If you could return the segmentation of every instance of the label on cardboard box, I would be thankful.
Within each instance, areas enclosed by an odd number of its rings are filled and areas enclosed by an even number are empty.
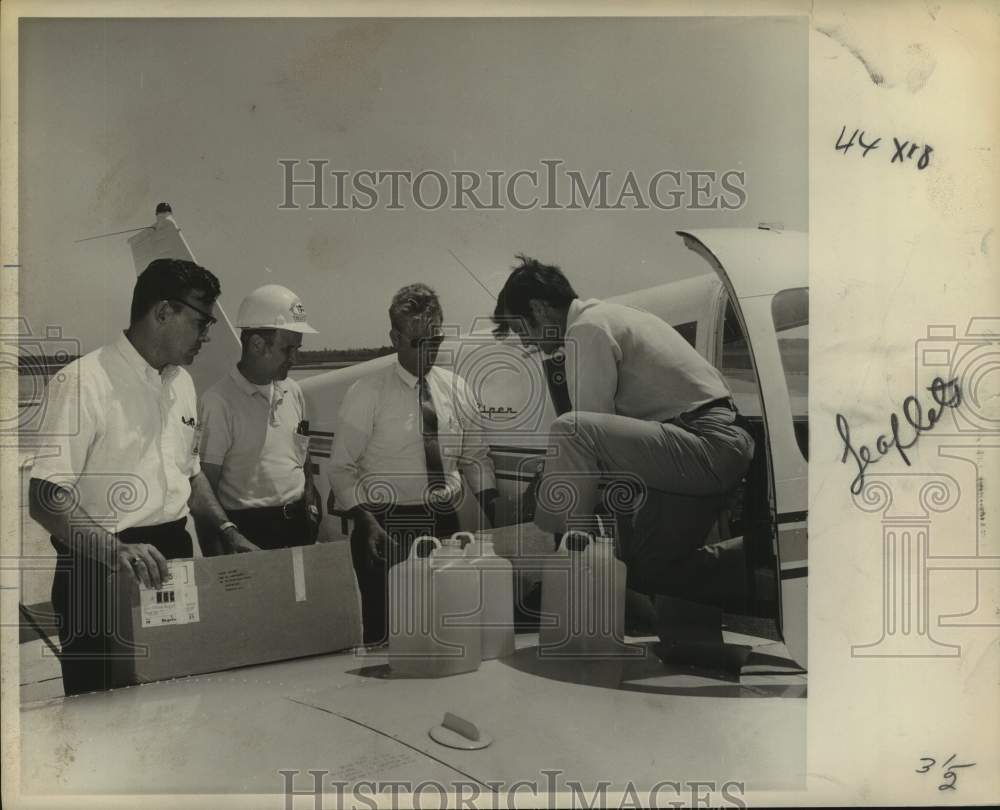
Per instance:
[[[233,569],[226,569],[217,573],[217,580],[226,592],[246,590],[254,578],[249,570]]]
[[[168,577],[157,590],[140,585],[140,610],[142,627],[152,627],[200,622],[198,592],[194,574],[194,560],[189,560],[168,562]]]

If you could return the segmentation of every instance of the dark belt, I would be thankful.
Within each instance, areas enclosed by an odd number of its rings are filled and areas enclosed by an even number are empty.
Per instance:
[[[703,404],[692,410],[683,413],[675,417],[663,421],[672,422],[679,419],[689,419],[700,415],[706,411],[715,408],[724,407],[732,411],[737,411],[733,401],[730,397],[721,397]]]
[[[148,538],[166,538],[175,537],[185,530],[187,517],[162,524],[132,527],[119,532],[118,537],[123,543],[146,542],[151,542]]]
[[[187,516],[167,523],[131,527],[120,531],[115,536],[124,544],[144,543],[155,545],[162,543],[169,545],[178,542],[182,543],[190,539],[186,529]],[[57,537],[51,536],[50,540],[56,551],[62,554],[73,554],[74,550]]]
[[[294,520],[306,514],[306,506],[305,499],[303,498],[295,502],[277,506],[261,507],[227,510],[230,516],[251,517],[262,519],[277,519]]]

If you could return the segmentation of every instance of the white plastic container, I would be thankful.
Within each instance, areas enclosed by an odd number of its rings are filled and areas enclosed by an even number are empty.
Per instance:
[[[440,543],[435,537],[421,536],[414,540],[408,558],[391,568],[388,575],[389,639],[390,668],[395,674],[420,676],[428,670],[426,656],[433,630],[432,574],[430,553],[420,555],[426,544],[431,543],[434,549],[440,548]]]
[[[434,632],[431,648],[434,652],[435,675],[449,675],[478,669],[481,661],[481,635],[478,627],[472,623],[481,601],[478,571],[470,564],[463,551],[461,536],[442,539],[440,546],[431,555]]]
[[[483,661],[512,655],[515,649],[513,598],[513,567],[509,560],[496,555],[491,537],[485,533],[472,541],[464,550],[471,568],[476,571],[479,597],[478,609],[473,618],[474,624],[480,628]]]
[[[569,532],[563,537],[555,558],[550,558],[543,572],[539,641],[540,655],[547,657],[600,658],[627,655],[629,650],[624,640],[624,618],[626,566],[615,557],[613,541],[609,538],[593,536],[578,532]]]
[[[478,669],[481,659],[481,642],[478,628],[466,623],[478,604],[476,573],[468,564],[462,551],[460,539],[446,539],[440,542],[432,537],[421,537],[414,541],[409,557],[389,571],[390,638],[389,647],[390,668],[395,675],[413,677],[440,677]],[[423,541],[431,541],[435,548],[428,556],[419,556]]]

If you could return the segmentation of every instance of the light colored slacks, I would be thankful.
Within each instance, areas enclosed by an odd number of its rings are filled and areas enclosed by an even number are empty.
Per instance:
[[[693,417],[680,417],[672,422],[663,423],[609,414],[570,411],[557,418],[552,424],[549,449],[537,496],[535,523],[544,530],[558,533],[592,519],[597,502],[598,488],[602,475],[649,489],[685,495],[713,495],[729,492],[746,472],[753,455],[754,443],[749,434],[735,424],[735,412],[725,407],[713,407]]]

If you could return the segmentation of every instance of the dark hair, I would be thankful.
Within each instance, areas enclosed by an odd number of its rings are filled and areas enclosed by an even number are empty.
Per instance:
[[[443,317],[442,311],[439,300],[435,291],[427,285],[422,283],[415,283],[406,286],[397,291],[392,300],[389,310],[390,321],[394,329],[402,330],[405,325],[405,321],[414,318],[425,318],[429,319]]]
[[[574,289],[558,266],[543,264],[537,260],[521,254],[516,254],[520,264],[513,269],[498,297],[492,321],[497,325],[493,332],[496,337],[503,338],[511,331],[509,320],[511,316],[531,319],[530,303],[532,299],[540,300],[560,309],[568,308],[572,301],[578,297]]]
[[[260,336],[263,340],[266,346],[270,347],[273,346],[277,330],[274,328],[242,328],[240,334],[241,347],[245,350],[251,338],[255,336]]]
[[[130,315],[130,324],[137,324],[159,302],[165,300],[183,300],[193,291],[207,301],[213,301],[220,295],[221,289],[219,281],[213,273],[191,261],[176,259],[156,259],[150,263],[138,277],[134,287]],[[175,305],[176,310],[181,305]]]

